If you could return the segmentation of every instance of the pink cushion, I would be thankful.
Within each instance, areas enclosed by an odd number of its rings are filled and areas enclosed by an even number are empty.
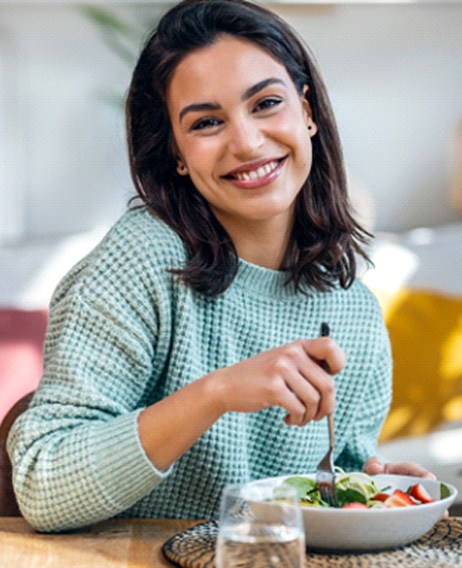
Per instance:
[[[47,310],[35,310],[31,311],[15,309],[0,309],[0,422],[15,403],[26,394],[36,389],[42,374],[42,351],[47,323]]]

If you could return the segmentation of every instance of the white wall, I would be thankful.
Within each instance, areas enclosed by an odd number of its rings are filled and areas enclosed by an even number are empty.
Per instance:
[[[457,219],[447,200],[449,144],[452,129],[462,114],[462,5],[367,5],[306,7],[274,4],[275,8],[293,24],[312,46],[328,86],[337,116],[349,171],[373,194],[376,205],[376,228],[380,230],[403,230],[411,227],[449,222]],[[69,4],[16,5],[11,3],[0,5],[0,165],[0,235],[35,237],[85,230],[110,223],[121,214],[132,191],[126,159],[122,116],[119,108],[107,102],[108,93],[124,92],[129,83],[130,69],[102,40],[94,26]],[[134,5],[115,9],[131,20],[153,20],[159,7]]]
[[[374,194],[377,210],[377,228],[384,230],[399,230],[426,224],[433,225],[457,218],[451,210],[447,199],[450,139],[456,123],[462,116],[462,5],[438,5],[436,1],[434,6],[410,5],[328,7],[306,10],[285,7],[286,16],[311,45],[323,71],[337,116],[348,167]]]
[[[97,29],[76,7],[68,4],[16,6],[0,4],[0,116],[7,119],[7,129],[0,128],[0,162],[8,164],[2,171],[0,194],[0,219],[15,217],[15,228],[0,226],[0,232],[30,236],[70,233],[110,223],[121,214],[132,191],[126,158],[122,110],[110,98],[124,93],[129,83],[131,68],[107,47]],[[16,208],[10,207],[13,195]],[[11,143],[15,152],[8,151]]]

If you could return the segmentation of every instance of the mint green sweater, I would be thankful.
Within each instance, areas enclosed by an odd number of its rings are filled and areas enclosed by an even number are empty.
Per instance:
[[[391,394],[391,362],[388,338],[379,306],[370,292],[358,281],[347,291],[339,288],[326,293],[313,292],[308,295],[295,292],[292,285],[285,285],[285,274],[240,261],[238,273],[230,288],[216,299],[196,293],[165,269],[182,266],[185,258],[183,243],[171,229],[142,209],[126,213],[96,249],[80,262],[61,282],[52,299],[49,325],[44,352],[44,374],[30,409],[17,420],[9,439],[9,451],[14,467],[14,485],[23,516],[40,531],[56,531],[82,526],[115,516],[140,517],[208,518],[216,516],[222,489],[227,484],[271,476],[312,472],[328,446],[326,419],[300,427],[286,426],[283,420],[286,412],[276,406],[254,414],[228,413],[218,420],[167,472],[157,471],[142,449],[137,429],[139,411],[217,368],[227,366],[271,348],[301,338],[317,337],[323,320],[329,322],[333,337],[347,354],[347,366],[336,377],[336,464],[347,469],[358,469],[375,450],[377,437],[389,406]]]

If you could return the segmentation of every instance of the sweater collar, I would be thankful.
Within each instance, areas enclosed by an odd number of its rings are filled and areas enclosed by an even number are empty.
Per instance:
[[[244,288],[260,296],[273,297],[293,297],[296,292],[293,281],[287,283],[290,274],[286,271],[275,270],[262,267],[248,262],[239,258],[238,267],[238,271],[233,283],[233,285]]]

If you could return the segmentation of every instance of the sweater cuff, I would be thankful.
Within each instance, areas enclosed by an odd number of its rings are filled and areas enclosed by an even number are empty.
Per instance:
[[[158,470],[148,458],[140,440],[138,428],[138,418],[142,409],[120,416],[106,423],[103,427],[99,426],[97,438],[91,436],[92,453],[94,458],[93,467],[95,478],[103,494],[113,508],[122,511],[132,506],[147,494],[172,472],[174,465],[163,471]]]

